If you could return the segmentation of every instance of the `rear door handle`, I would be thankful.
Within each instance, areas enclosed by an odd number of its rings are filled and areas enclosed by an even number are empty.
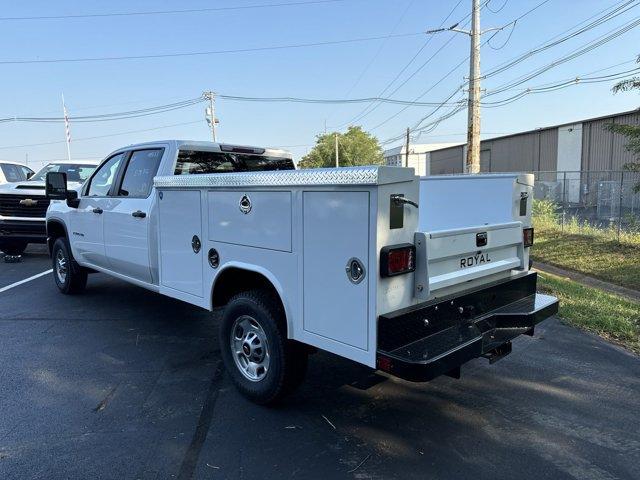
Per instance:
[[[99,208],[94,208],[92,211],[97,214],[101,214],[103,213],[103,209]]]
[[[138,218],[144,218],[146,217],[146,213],[139,210],[132,213],[132,216]]]

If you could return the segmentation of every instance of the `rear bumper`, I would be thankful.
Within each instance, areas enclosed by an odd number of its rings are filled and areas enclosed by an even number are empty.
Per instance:
[[[486,356],[492,363],[511,352],[511,340],[522,334],[533,335],[535,325],[558,312],[558,300],[554,297],[536,293],[537,274],[533,272],[516,279],[495,283],[481,289],[469,292],[460,296],[437,300],[399,311],[380,316],[378,320],[378,339],[377,368],[410,381],[428,381],[442,374],[459,376],[460,366],[474,358]]]
[[[47,236],[46,231],[46,224],[45,220],[34,219],[16,220],[0,219],[0,242],[5,241],[12,241],[34,243],[46,243]]]

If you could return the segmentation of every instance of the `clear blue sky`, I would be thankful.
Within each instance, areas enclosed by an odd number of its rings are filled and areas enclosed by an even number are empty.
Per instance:
[[[202,56],[72,63],[0,64],[2,83],[0,116],[61,116],[60,94],[64,92],[70,116],[130,110],[195,97],[208,88],[227,95],[335,98],[375,96],[388,84],[427,40],[426,34],[366,42],[281,50]],[[332,3],[203,13],[52,20],[0,21],[0,37],[3,46],[0,61],[133,55],[260,47],[420,32],[439,25],[458,0],[348,0]],[[327,123],[329,129],[348,121],[366,105],[259,104],[218,100],[219,138],[226,142],[261,145],[290,146],[296,157],[303,155]],[[554,92],[529,96],[501,108],[483,109],[482,129],[488,134],[507,133],[636,108],[640,105],[638,93],[611,95],[611,82],[577,86]],[[73,158],[97,158],[122,145],[160,138],[209,139],[209,133],[204,118],[204,104],[177,111],[134,119],[96,123],[71,123]],[[482,48],[482,68],[487,70],[544,42],[606,7],[620,2],[609,0],[552,0],[518,22],[507,44],[502,49]],[[117,1],[105,2],[36,0],[29,2],[6,2],[0,17],[84,14],[284,3],[294,0],[189,1]],[[33,165],[66,157],[63,124],[0,123],[0,159],[28,160]],[[453,35],[452,42],[392,96],[401,99],[415,99],[469,54],[468,39],[463,35],[447,32],[436,35],[400,79],[408,77]],[[585,74],[614,64],[633,61],[640,52],[640,32],[638,28],[587,54],[555,68],[519,87],[535,86]],[[640,6],[611,21],[561,45],[537,55],[483,83],[488,91],[550,62],[610,30],[640,16]],[[482,28],[503,25],[541,2],[535,0],[494,0],[482,12]],[[431,111],[429,107],[411,107],[372,132],[382,140],[395,136]],[[423,143],[464,140],[467,114],[463,111],[418,140]],[[426,101],[441,101],[461,83],[469,68],[466,62],[422,99]],[[360,122],[368,130],[403,108],[396,105],[382,105]],[[199,123],[89,140],[85,138],[187,122]],[[471,0],[463,0],[446,25],[450,25],[468,14]],[[500,47],[509,36],[510,27],[493,38],[492,47]],[[602,72],[604,74],[636,67],[630,63]],[[42,146],[19,146],[45,142],[61,142]],[[490,100],[514,95],[511,90]]]

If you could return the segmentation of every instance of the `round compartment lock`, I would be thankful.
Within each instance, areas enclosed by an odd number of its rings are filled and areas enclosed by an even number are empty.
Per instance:
[[[208,260],[211,267],[215,269],[219,266],[220,259],[219,254],[216,249],[212,248],[208,251]]]
[[[348,279],[354,284],[358,284],[364,279],[366,275],[366,271],[364,265],[359,259],[354,257],[349,260],[345,268]]]
[[[239,202],[239,208],[242,213],[247,214],[251,211],[252,207],[251,201],[248,195],[244,194],[241,198]]]
[[[191,246],[195,254],[199,253],[199,252],[201,248],[201,242],[198,236],[196,235],[195,234],[192,238]]]

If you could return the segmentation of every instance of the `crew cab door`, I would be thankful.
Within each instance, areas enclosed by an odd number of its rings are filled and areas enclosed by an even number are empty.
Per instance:
[[[149,248],[151,231],[150,226],[152,219],[150,215],[154,197],[151,193],[153,185],[153,179],[157,172],[164,150],[160,148],[133,150],[128,156],[118,178],[110,204],[104,213],[104,238],[106,255],[111,270],[143,282],[153,283]]]
[[[109,195],[124,157],[124,153],[118,153],[109,158],[96,170],[83,189],[78,208],[69,211],[70,237],[69,238],[74,256],[81,264],[87,264],[104,268],[110,268],[105,256],[104,237],[104,213],[109,207],[111,201]]]

